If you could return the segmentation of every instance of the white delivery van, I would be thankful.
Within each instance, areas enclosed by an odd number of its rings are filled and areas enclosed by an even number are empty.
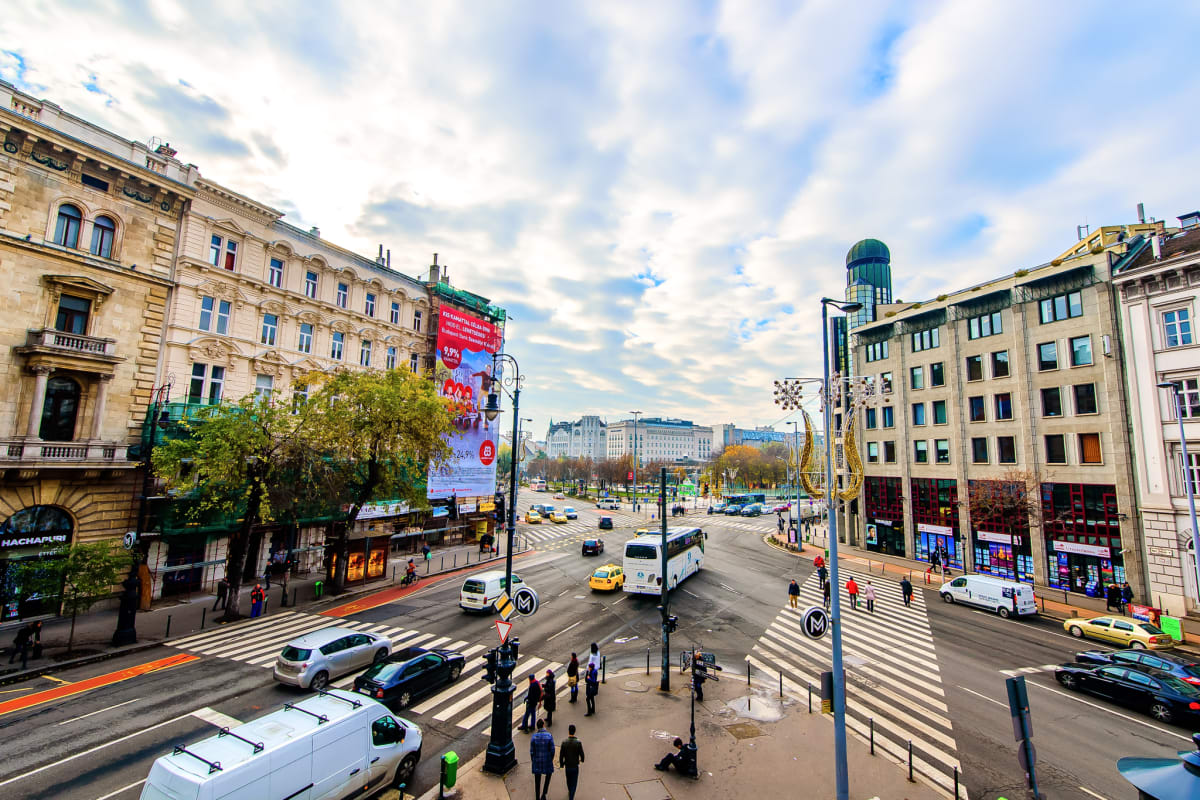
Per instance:
[[[939,592],[945,602],[950,603],[957,602],[982,608],[996,613],[1005,619],[1015,614],[1016,616],[1037,614],[1037,606],[1032,585],[981,575],[964,575],[942,585]]]
[[[177,745],[171,753],[155,760],[140,796],[142,800],[335,800],[373,796],[391,786],[409,782],[420,757],[422,738],[418,727],[393,715],[386,706],[370,698],[344,691],[332,690],[314,695],[247,723],[230,728],[192,745]]]
[[[479,573],[467,578],[460,589],[460,608],[465,612],[480,611],[488,613],[496,613],[496,602],[507,587],[505,585],[505,572],[500,569]],[[513,573],[512,578],[513,588],[509,595],[524,585],[522,580],[518,574]]]

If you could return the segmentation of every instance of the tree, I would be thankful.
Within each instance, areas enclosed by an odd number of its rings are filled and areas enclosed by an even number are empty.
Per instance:
[[[1026,528],[1036,525],[1041,513],[1041,499],[1037,492],[1029,489],[1037,486],[1036,474],[1028,471],[1014,469],[1006,472],[997,480],[971,480],[968,484],[968,502],[972,523],[976,526],[996,526]]]
[[[111,540],[80,543],[48,553],[42,559],[30,559],[17,562],[15,582],[32,595],[61,598],[61,611],[72,616],[67,651],[70,655],[73,651],[76,619],[79,613],[85,613],[98,601],[112,596],[123,574],[127,573],[132,562],[132,555],[118,543]]]
[[[511,470],[513,454],[511,446],[502,443],[499,448],[496,460],[497,472],[497,478],[503,482],[507,482],[511,474]]]

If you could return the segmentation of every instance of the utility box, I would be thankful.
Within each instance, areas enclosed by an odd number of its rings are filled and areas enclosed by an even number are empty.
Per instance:
[[[318,580],[314,582],[313,586],[314,590],[314,594],[315,598],[320,598],[323,596],[323,592],[324,586],[323,581]]]
[[[442,784],[443,788],[454,788],[457,778],[457,771],[459,763],[459,758],[455,752],[450,751],[442,756]]]

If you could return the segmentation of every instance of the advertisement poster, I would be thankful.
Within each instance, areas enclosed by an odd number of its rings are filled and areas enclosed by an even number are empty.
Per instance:
[[[495,464],[500,418],[490,423],[483,414],[493,365],[493,355],[501,347],[501,333],[496,326],[443,305],[439,311],[435,378],[442,396],[452,398],[457,404],[454,429],[447,439],[453,453],[441,467],[429,469],[427,498],[442,499],[454,496],[493,496],[496,488]]]

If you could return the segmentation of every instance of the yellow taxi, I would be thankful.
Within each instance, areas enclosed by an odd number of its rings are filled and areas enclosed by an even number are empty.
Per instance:
[[[555,510],[550,513],[549,516],[550,521],[554,523],[564,523],[568,522],[568,517],[562,511]]]
[[[625,580],[623,569],[620,565],[610,563],[596,569],[589,578],[589,587],[593,590],[618,590],[623,587]]]
[[[542,516],[537,511],[530,509],[525,516],[525,522],[528,524],[540,524],[542,520]]]
[[[1152,623],[1126,616],[1111,615],[1087,619],[1069,619],[1064,622],[1064,630],[1077,638],[1088,638],[1138,649],[1168,649],[1174,646],[1173,638]]]

